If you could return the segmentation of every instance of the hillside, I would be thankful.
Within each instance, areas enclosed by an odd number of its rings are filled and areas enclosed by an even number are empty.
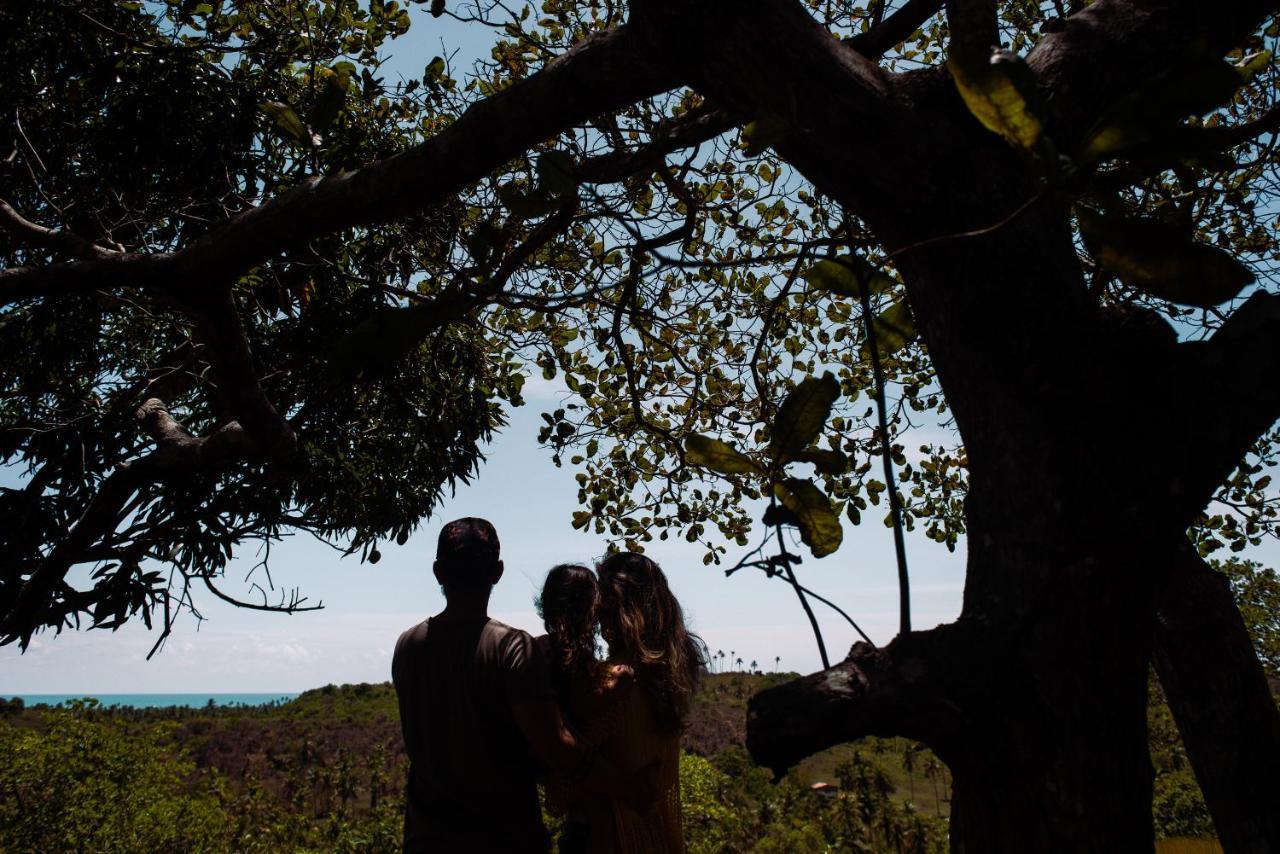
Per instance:
[[[0,772],[0,852],[59,850],[186,851],[392,851],[398,843],[405,766],[394,689],[387,683],[321,687],[288,702],[257,707],[137,709],[79,704],[64,710],[0,708],[0,755],[13,758]],[[708,676],[698,694],[685,732],[681,782],[690,852],[777,850],[933,851],[944,847],[950,806],[950,771],[925,747],[902,739],[866,739],[812,756],[780,782],[752,764],[744,748],[747,700],[756,692],[794,675],[729,673]],[[1150,717],[1156,782],[1155,820],[1161,836],[1209,837],[1212,827],[1168,713],[1155,691]],[[839,785],[840,797],[824,797],[810,788],[817,782]]]

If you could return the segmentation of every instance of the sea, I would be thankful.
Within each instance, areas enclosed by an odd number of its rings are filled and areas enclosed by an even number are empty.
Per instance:
[[[118,706],[138,708],[157,707],[204,707],[211,704],[215,706],[258,706],[273,702],[285,702],[296,698],[298,693],[202,693],[74,694],[29,694],[7,695],[0,692],[0,698],[9,700],[19,696],[27,708],[41,704],[53,706],[76,700],[90,698],[96,699],[102,706]]]

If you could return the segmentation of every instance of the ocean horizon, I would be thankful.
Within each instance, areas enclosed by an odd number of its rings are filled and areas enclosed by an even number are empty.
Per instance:
[[[0,693],[0,699],[12,700],[19,697],[26,707],[41,705],[55,706],[65,704],[73,700],[95,699],[104,707],[117,706],[139,708],[191,707],[220,706],[259,706],[274,702],[286,702],[299,696],[299,692],[201,693],[88,693],[63,694],[12,694]]]

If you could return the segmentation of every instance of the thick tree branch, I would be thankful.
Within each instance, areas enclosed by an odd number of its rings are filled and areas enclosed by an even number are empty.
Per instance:
[[[848,44],[860,53],[870,59],[878,59],[891,49],[907,39],[943,7],[943,0],[909,0],[905,4],[884,20],[864,33],[859,34],[848,40]],[[883,4],[878,8],[883,9]]]
[[[48,249],[80,258],[109,258],[119,255],[116,251],[99,246],[70,232],[53,230],[29,221],[22,217],[5,199],[0,199],[0,224],[21,241],[29,245]]]
[[[1154,664],[1225,851],[1232,852],[1264,852],[1280,850],[1280,779],[1273,770],[1280,766],[1280,716],[1226,578],[1212,570],[1188,543],[1183,543],[1164,577],[1155,634]]]
[[[974,628],[957,622],[928,631],[901,635],[887,646],[878,649],[867,643],[856,643],[845,660],[831,668],[763,691],[749,700],[746,745],[756,763],[781,773],[814,752],[868,735],[904,736],[924,741],[944,754],[966,725],[956,689],[970,679],[968,690],[981,691],[981,680],[971,674],[983,665],[973,653]],[[963,662],[956,653],[964,649],[971,658]]]
[[[947,0],[947,13],[951,36],[949,54],[952,59],[970,65],[976,65],[987,62],[992,50],[1000,46],[1000,38],[996,0]]]
[[[1070,151],[1097,122],[1144,84],[1200,50],[1220,56],[1245,39],[1266,16],[1276,12],[1274,0],[1237,0],[1214,4],[1188,3],[1177,0],[1100,0],[1066,19],[1061,30],[1044,37],[1027,59],[1043,90],[1052,93],[1053,110],[1047,129],[1060,150]]]
[[[297,439],[292,429],[267,397],[260,383],[247,337],[230,292],[225,292],[197,307],[197,331],[217,374],[219,393],[246,431],[267,455],[285,459],[295,450]]]
[[[1280,418],[1280,387],[1270,379],[1280,373],[1280,297],[1259,290],[1236,309],[1209,342],[1181,345],[1179,357],[1186,360],[1181,367],[1182,376],[1196,376],[1198,384],[1215,389],[1215,413],[1207,419],[1200,408],[1187,401],[1180,414],[1186,434],[1183,446],[1197,448],[1196,466],[1188,466],[1187,479],[1181,486],[1182,514],[1189,525],[1262,434]]]

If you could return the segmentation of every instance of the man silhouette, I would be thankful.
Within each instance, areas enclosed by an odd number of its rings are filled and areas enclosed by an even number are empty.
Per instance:
[[[578,742],[562,721],[541,652],[528,634],[487,617],[491,589],[504,573],[496,531],[487,520],[465,517],[449,523],[441,531],[433,570],[446,596],[445,610],[401,634],[391,666],[410,765],[404,833],[405,852],[548,852],[550,847],[536,792],[534,757],[555,771],[581,780],[587,787],[628,800],[645,797],[644,782],[612,773],[590,748]]]

